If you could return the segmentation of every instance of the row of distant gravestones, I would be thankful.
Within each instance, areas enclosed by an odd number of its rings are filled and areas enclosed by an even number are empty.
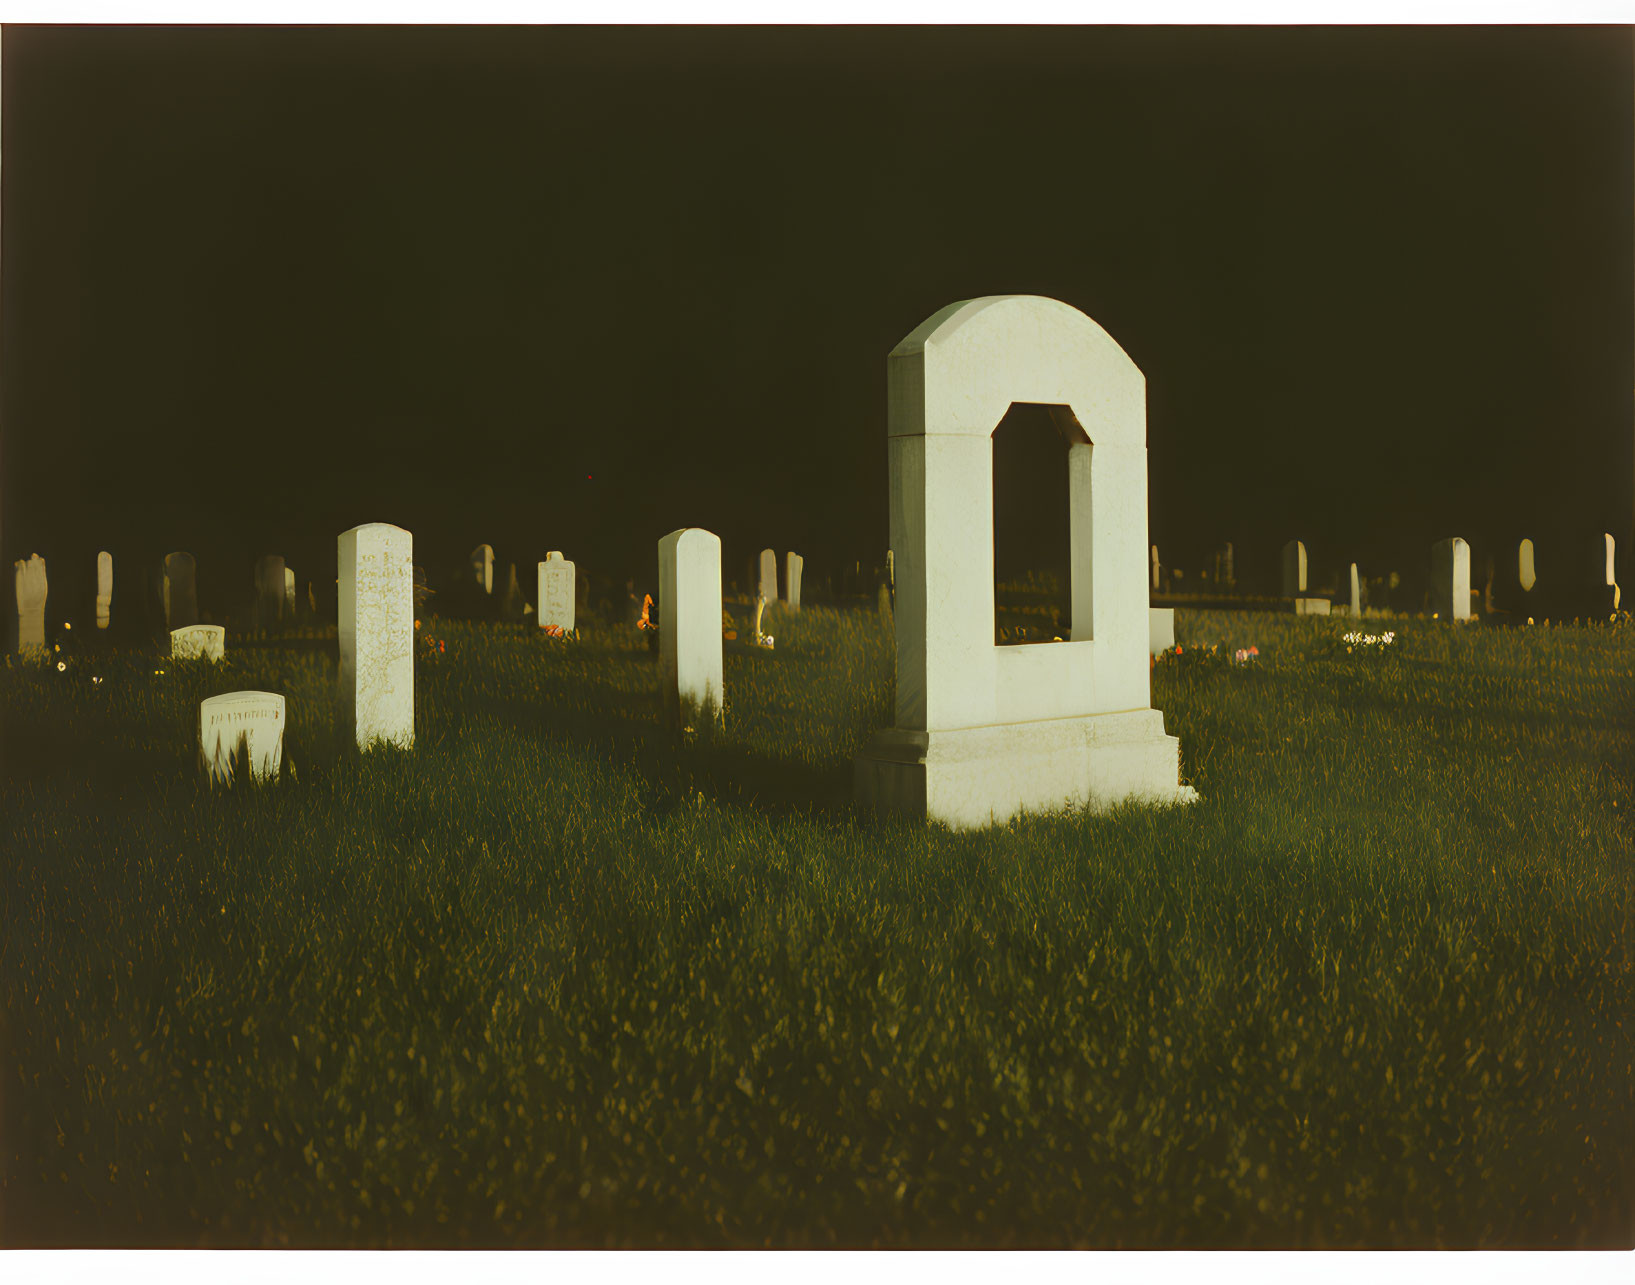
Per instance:
[[[1525,538],[1505,557],[1503,573],[1491,553],[1486,559],[1480,588],[1472,586],[1470,544],[1457,536],[1431,546],[1429,591],[1420,606],[1436,615],[1457,619],[1470,618],[1473,598],[1481,602],[1481,613],[1540,618],[1600,617],[1621,609],[1621,591],[1616,578],[1614,536],[1605,532],[1582,548],[1554,549],[1554,574],[1541,583],[1534,541]],[[1327,614],[1335,605],[1355,616],[1374,606],[1406,610],[1399,593],[1400,575],[1362,578],[1356,562],[1349,564],[1349,602],[1334,604],[1328,594],[1346,592],[1338,586],[1317,597],[1311,593],[1306,546],[1296,539],[1283,546],[1280,560],[1281,596],[1303,614]],[[1181,573],[1162,565],[1157,545],[1151,547],[1151,588],[1154,593],[1178,592]],[[1213,555],[1215,587],[1235,586],[1232,544]]]

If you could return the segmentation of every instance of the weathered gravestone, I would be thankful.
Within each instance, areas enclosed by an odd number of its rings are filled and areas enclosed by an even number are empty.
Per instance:
[[[469,562],[472,582],[483,595],[492,594],[494,555],[492,547],[487,544],[481,544],[471,551]]]
[[[292,569],[286,565],[284,569],[284,618],[289,621],[293,621],[296,614],[297,597],[296,592],[296,577]]]
[[[162,571],[161,590],[167,630],[172,630],[199,623],[196,590],[196,563],[192,554],[184,552],[174,552],[164,558]]]
[[[548,551],[546,560],[538,564],[537,573],[538,624],[542,628],[558,628],[564,633],[571,633],[575,631],[577,599],[577,568],[574,562],[566,560],[560,551]]]
[[[188,626],[172,631],[170,635],[172,659],[181,660],[197,659],[220,661],[225,657],[225,631],[223,626],[201,625]]]
[[[1349,614],[1354,618],[1360,618],[1362,614],[1362,599],[1358,565],[1353,561],[1350,566],[1349,578],[1350,582],[1350,599]]]
[[[343,709],[357,745],[363,749],[381,741],[407,748],[414,742],[414,583],[411,533],[386,523],[371,523],[354,528],[338,536],[338,630]]]
[[[1179,741],[1163,732],[1163,713],[1150,708],[1148,551],[1145,382],[1134,363],[1093,319],[1061,302],[1033,296],[998,296],[953,303],[907,335],[887,360],[891,559],[902,552],[903,585],[896,601],[895,726],[876,733],[854,765],[858,801],[968,828],[1002,822],[1021,811],[1108,805],[1124,797],[1177,803],[1197,796],[1178,783]],[[1072,605],[1071,640],[1060,644],[994,645],[993,432],[1014,402],[1045,404],[1068,442]]]
[[[1297,599],[1306,593],[1308,580],[1307,553],[1302,542],[1293,539],[1283,547],[1281,557],[1281,596],[1286,599]]]
[[[277,628],[284,619],[285,606],[286,570],[283,557],[278,555],[266,555],[257,560],[254,576],[254,621],[256,629],[267,630]]]
[[[1467,621],[1470,617],[1470,593],[1469,544],[1461,538],[1456,537],[1436,542],[1431,549],[1431,610],[1439,617]]]
[[[778,585],[775,552],[770,548],[766,548],[760,554],[758,586],[759,597],[769,603],[778,601]]]
[[[35,654],[45,651],[45,606],[48,595],[48,583],[45,560],[39,554],[33,554],[27,559],[14,562],[15,597],[18,628],[18,649],[20,653]]]
[[[111,618],[111,602],[113,591],[113,561],[111,553],[102,550],[97,557],[96,626],[100,631],[109,628]]]
[[[286,706],[284,695],[258,691],[241,691],[213,697],[201,702],[199,720],[199,760],[212,785],[231,785],[235,770],[248,771],[252,780],[277,779],[281,769]]]
[[[1534,545],[1532,540],[1523,538],[1518,548],[1518,582],[1524,594],[1531,594],[1537,582]]]
[[[671,532],[659,541],[659,643],[662,695],[668,718],[680,725],[685,719],[712,717],[716,723],[724,722],[721,551],[720,537],[704,529],[686,528]]]
[[[787,552],[786,559],[785,588],[787,604],[792,610],[799,610],[801,605],[801,591],[804,561],[801,556],[793,552]]]

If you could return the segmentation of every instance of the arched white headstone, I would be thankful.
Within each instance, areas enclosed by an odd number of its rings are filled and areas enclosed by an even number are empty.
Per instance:
[[[238,758],[256,781],[277,778],[281,769],[283,735],[286,721],[286,700],[284,695],[259,691],[241,691],[211,697],[201,703],[199,725],[200,763],[212,784],[231,784],[234,758]]]
[[[662,697],[668,718],[679,720],[685,703],[700,711],[709,705],[718,723],[724,719],[721,553],[721,538],[705,529],[685,528],[671,532],[658,542],[659,574],[659,641]]]
[[[913,331],[888,359],[888,431],[897,672],[895,727],[878,733],[856,763],[858,800],[968,827],[1003,821],[1021,810],[1104,805],[1131,795],[1168,803],[1197,797],[1178,783],[1179,742],[1163,733],[1162,714],[1150,708],[1145,388],[1143,374],[1098,324],[1064,303],[1034,296],[995,296],[949,305]],[[1046,404],[1068,443],[1072,622],[1070,642],[1000,647],[994,644],[993,431],[1015,402]]]
[[[1435,543],[1432,547],[1431,607],[1434,613],[1445,619],[1466,620],[1470,619],[1470,592],[1469,545],[1461,538],[1455,537]]]
[[[565,633],[573,633],[576,625],[576,563],[565,560],[561,551],[548,551],[546,560],[537,564],[537,624],[542,628],[557,626]]]

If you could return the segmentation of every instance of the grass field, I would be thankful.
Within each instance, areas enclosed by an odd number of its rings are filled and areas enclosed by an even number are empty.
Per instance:
[[[6,1245],[1629,1246],[1635,1239],[1635,852],[1635,625],[1513,629],[1403,619],[1384,654],[1343,647],[1344,621],[1186,611],[1152,688],[1201,804],[1031,819],[961,835],[850,809],[851,755],[891,713],[891,640],[873,612],[815,609],[769,620],[775,651],[728,650],[726,733],[679,745],[660,729],[656,664],[635,632],[590,630],[574,645],[516,627],[426,623],[447,648],[418,661],[415,751],[351,754],[337,731],[333,644],[235,645],[225,672],[125,654],[4,670],[0,1238]],[[294,781],[210,794],[193,761],[198,701],[238,687],[285,692]],[[1236,667],[1198,644],[1258,645],[1259,663]]]

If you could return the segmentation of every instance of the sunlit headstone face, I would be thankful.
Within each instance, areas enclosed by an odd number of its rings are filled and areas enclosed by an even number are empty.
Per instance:
[[[1536,582],[1533,542],[1529,539],[1523,539],[1520,544],[1518,555],[1518,577],[1522,590],[1530,593]]]
[[[1604,583],[1609,586],[1617,585],[1615,570],[1615,538],[1609,533],[1604,533],[1605,551],[1605,578]]]

